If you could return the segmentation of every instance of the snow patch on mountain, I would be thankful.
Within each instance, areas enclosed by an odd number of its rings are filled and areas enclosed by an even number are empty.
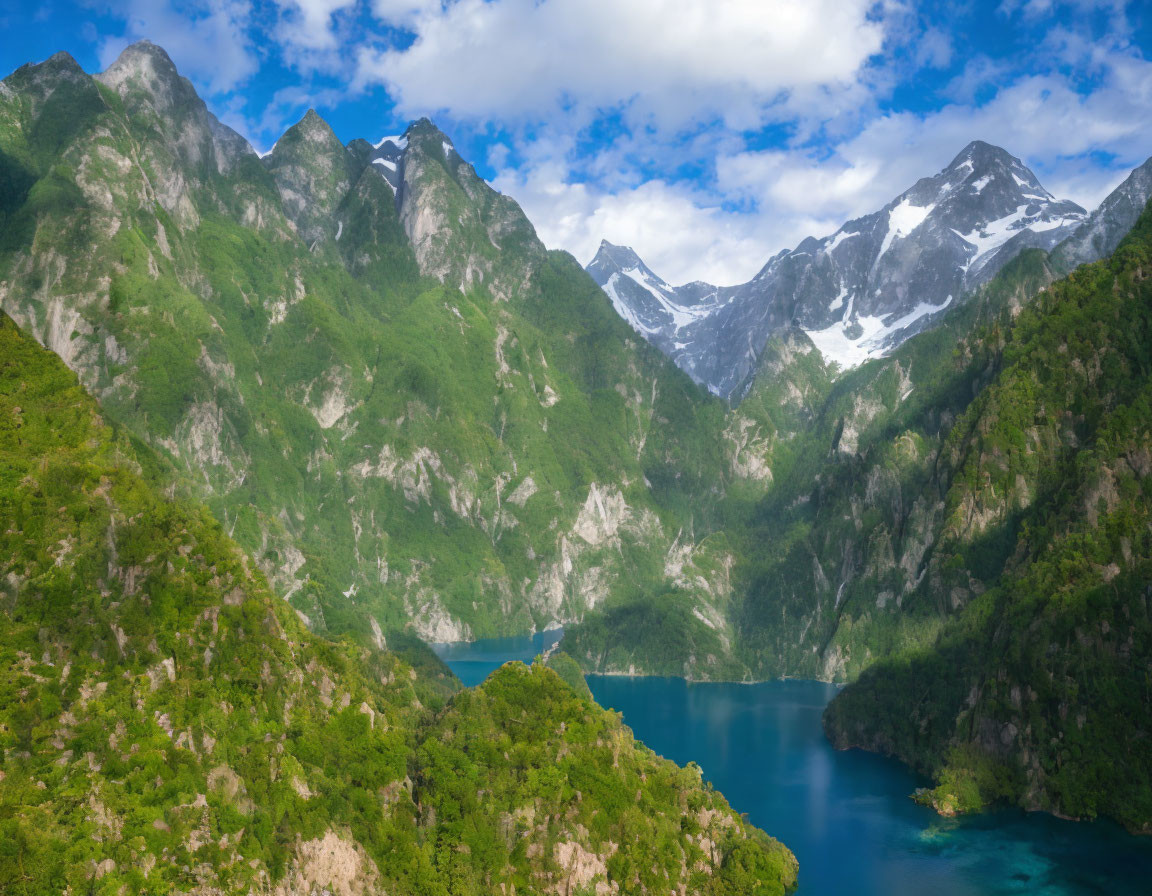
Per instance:
[[[372,146],[377,150],[381,149],[388,143],[392,144],[402,151],[407,148],[408,141],[406,136],[400,135],[395,135],[391,136],[385,136]]]
[[[617,288],[620,276],[619,274],[613,274],[603,288],[618,313],[634,330],[642,335],[649,335],[659,332],[657,328],[647,326],[637,315],[629,302],[622,297]]]
[[[860,232],[846,232],[841,230],[831,238],[831,243],[825,247],[823,251],[830,254],[844,241],[853,237],[859,236]]]
[[[887,317],[863,315],[853,320],[848,319],[851,309],[842,321],[822,330],[804,330],[826,360],[838,364],[842,370],[855,367],[872,358],[882,357],[891,349],[890,338],[913,325],[926,316],[942,312],[952,303],[951,294],[940,306],[922,302],[909,312],[893,320],[894,314]],[[855,331],[860,331],[858,336],[849,335]]]
[[[935,208],[935,204],[922,207],[912,204],[909,199],[905,198],[889,212],[889,222],[888,229],[877,258],[882,258],[888,251],[895,239],[909,236],[914,231],[924,222]]]

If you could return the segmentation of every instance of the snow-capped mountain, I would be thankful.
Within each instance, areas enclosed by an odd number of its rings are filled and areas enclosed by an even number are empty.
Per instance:
[[[587,267],[588,271],[604,289],[619,314],[637,331],[673,357],[687,349],[688,345],[677,340],[677,334],[717,311],[718,289],[707,284],[696,283],[674,288],[649,269],[631,248],[615,246],[604,239],[595,258]]]
[[[698,283],[672,288],[647,268],[634,252],[604,243],[587,270],[602,285],[623,317],[639,332],[670,355],[691,377],[725,398],[738,394],[753,372],[764,344],[774,332],[797,326],[805,331],[827,360],[848,368],[883,354],[932,324],[938,315],[991,276],[1025,247],[1053,248],[1085,222],[1086,212],[1073,202],[1055,199],[1020,160],[995,146],[975,140],[938,174],[921,180],[877,212],[848,222],[828,238],[808,238],[792,251],[779,253],[748,283],[730,288]]]

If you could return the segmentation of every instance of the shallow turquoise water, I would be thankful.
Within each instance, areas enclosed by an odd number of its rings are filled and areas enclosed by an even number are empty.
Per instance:
[[[636,736],[657,752],[680,763],[696,760],[705,774],[749,820],[785,842],[796,853],[801,866],[800,896],[921,896],[995,896],[1002,893],[1059,896],[1152,894],[1152,839],[1132,837],[1110,823],[1070,823],[1043,815],[1006,811],[957,820],[942,819],[907,798],[920,782],[898,763],[858,751],[835,752],[822,735],[820,715],[837,688],[818,682],[786,681],[757,684],[688,684],[678,679],[589,676],[588,682],[598,703],[620,711]],[[506,639],[469,645],[440,645],[437,650],[467,685],[477,684],[500,664],[512,659],[529,660],[560,635],[552,633],[529,639]]]

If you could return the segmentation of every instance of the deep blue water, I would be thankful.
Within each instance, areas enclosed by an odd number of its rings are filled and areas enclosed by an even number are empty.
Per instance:
[[[433,649],[451,668],[464,685],[472,687],[480,683],[494,670],[505,663],[514,660],[528,662],[559,641],[563,635],[562,630],[555,630],[531,636],[483,640],[475,642],[458,642],[431,645]]]
[[[821,713],[837,688],[819,682],[785,681],[756,684],[688,684],[679,679],[590,676],[587,680],[598,703],[621,712],[636,736],[658,753],[681,764],[693,760],[738,811],[789,846],[800,860],[800,896],[995,896],[1002,893],[1059,896],[1152,894],[1152,839],[1132,837],[1111,823],[1072,823],[1044,815],[1005,811],[956,820],[943,819],[908,799],[920,782],[897,762],[858,751],[839,752],[831,748],[821,733]],[[467,685],[474,685],[508,659],[529,660],[561,636],[557,633],[467,645],[441,645],[436,649]]]

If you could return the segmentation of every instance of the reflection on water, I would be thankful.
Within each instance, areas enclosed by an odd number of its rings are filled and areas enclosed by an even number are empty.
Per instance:
[[[993,896],[1013,894],[1036,896],[1148,896],[1152,891],[1152,838],[1133,838],[1111,823],[1070,823],[1043,815],[1004,811],[960,819],[943,819],[908,799],[921,782],[898,763],[858,751],[836,752],[823,737],[820,715],[837,687],[817,682],[786,681],[757,684],[687,684],[680,679],[589,676],[590,687],[599,704],[619,711],[640,739],[657,752],[681,764],[694,760],[737,810],[791,847],[801,863],[800,896],[922,896]],[[477,683],[502,663],[512,659],[530,660],[561,636],[556,632],[525,638],[436,647],[437,651],[469,686]]]

